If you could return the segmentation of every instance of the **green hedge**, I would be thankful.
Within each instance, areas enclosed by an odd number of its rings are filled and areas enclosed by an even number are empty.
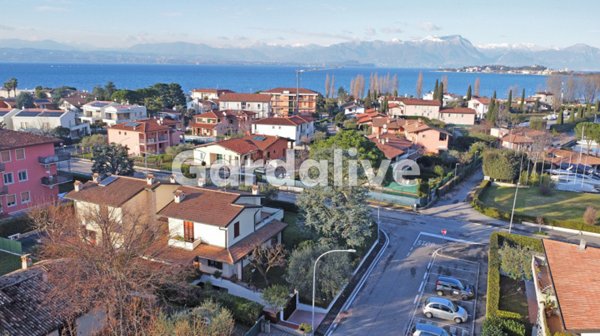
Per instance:
[[[499,309],[500,297],[500,272],[501,260],[499,252],[500,247],[505,243],[513,245],[527,246],[538,252],[543,252],[542,242],[540,239],[502,232],[494,232],[490,237],[490,244],[488,258],[487,300],[486,303],[486,318],[495,317],[520,320],[524,318],[518,313],[501,310]]]

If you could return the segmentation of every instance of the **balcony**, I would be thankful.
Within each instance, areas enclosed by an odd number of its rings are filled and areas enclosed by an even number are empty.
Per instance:
[[[74,179],[73,178],[69,176],[56,175],[53,175],[49,176],[45,176],[41,178],[41,184],[46,187],[53,188],[54,186],[70,182]]]
[[[267,207],[263,207],[261,213],[261,220],[255,223],[255,228],[261,227],[262,226],[274,220],[279,220],[279,221],[283,220],[284,213],[282,209],[279,209]]]
[[[179,236],[173,236],[175,237],[170,237],[168,241],[168,246],[179,248],[191,251],[195,249],[197,246],[201,244],[201,239],[199,238],[195,240],[191,241],[186,241],[183,237]]]
[[[49,156],[41,157],[38,158],[39,163],[43,165],[49,165],[59,163],[57,162],[67,161],[71,159],[71,154],[67,152],[59,152],[54,155]]]

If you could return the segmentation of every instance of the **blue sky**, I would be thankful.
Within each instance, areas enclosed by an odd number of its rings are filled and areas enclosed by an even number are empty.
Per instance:
[[[16,38],[32,40],[49,39],[82,46],[114,48],[143,43],[182,41],[220,46],[232,45],[245,46],[257,43],[300,45],[313,43],[323,45],[356,40],[413,40],[435,35],[439,36],[461,34],[476,45],[499,44],[533,44],[546,47],[563,47],[581,42],[600,48],[600,21],[596,18],[600,10],[600,2],[591,0],[476,1],[472,0],[402,1],[304,0],[300,1],[262,0],[161,0],[130,1],[99,0],[0,0],[0,8],[3,13],[0,23],[0,38]]]

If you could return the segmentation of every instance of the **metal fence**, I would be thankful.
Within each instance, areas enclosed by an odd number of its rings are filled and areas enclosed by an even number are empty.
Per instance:
[[[256,322],[244,335],[245,336],[257,336],[261,331],[261,326],[265,319],[264,320],[264,316],[261,316]]]
[[[0,250],[1,250],[15,254],[21,255],[22,253],[22,247],[21,242],[0,237]]]

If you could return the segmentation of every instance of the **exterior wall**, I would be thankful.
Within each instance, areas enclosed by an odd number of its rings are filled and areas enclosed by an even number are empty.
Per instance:
[[[56,200],[58,193],[58,186],[55,186],[51,189],[41,184],[41,178],[45,176],[55,175],[57,171],[55,163],[45,167],[38,162],[39,157],[51,156],[55,154],[54,147],[52,143],[38,145],[25,147],[25,159],[21,160],[16,160],[16,149],[10,149],[10,162],[4,162],[5,168],[0,174],[0,192],[3,186],[7,186],[7,192],[4,196],[0,194],[0,213],[13,213],[24,210],[34,205],[45,204]],[[13,179],[13,184],[5,185],[3,174],[12,173]],[[7,201],[10,195],[15,195],[16,203],[14,206],[8,207]],[[21,171],[27,171],[27,180],[20,182],[18,174]],[[21,194],[25,192],[29,192],[30,202],[22,202]]]
[[[112,106],[108,105],[102,109],[102,121],[111,126],[115,124],[147,118],[147,111],[145,107],[136,105],[131,105],[126,108]]]
[[[400,102],[398,110],[400,116],[416,116],[425,117],[431,119],[439,119],[439,106],[419,105],[406,105]]]
[[[18,112],[21,111],[18,109],[12,109],[12,110],[8,112],[8,113],[1,117],[0,118],[0,123],[4,123],[6,127],[7,128],[5,129],[14,130],[13,119],[12,117]]]
[[[218,93],[213,91],[192,91],[191,96],[192,99],[202,100],[206,99],[210,100],[219,98]]]
[[[284,137],[298,142],[299,144],[299,139],[296,138],[297,134],[297,126],[278,125],[274,125],[254,124],[252,127],[252,134],[258,134]]]
[[[145,152],[161,154],[165,152],[166,148],[176,145],[180,142],[180,131],[174,132],[168,131],[148,132],[144,133],[135,131],[108,128],[107,130],[109,143],[114,143],[123,145],[128,147],[128,153],[131,155],[138,156]]]
[[[448,124],[463,125],[474,125],[475,123],[475,114],[457,113],[439,113],[440,116],[439,120],[440,120]]]
[[[271,103],[274,114],[278,116],[288,116],[294,114],[295,110],[296,93],[293,90],[288,92],[280,93],[263,93],[271,95]],[[316,105],[317,95],[313,94],[307,94],[299,93],[298,98],[299,96],[298,113],[316,113]]]
[[[486,114],[487,114],[489,107],[489,106],[482,103],[475,99],[471,99],[468,103],[468,108],[474,109],[476,112],[477,118],[482,119],[484,119]]]
[[[217,160],[217,155],[221,155],[223,160],[227,161],[231,164],[236,166],[240,165],[241,158],[239,154],[223,147],[217,144],[207,146],[199,147],[194,150],[194,159],[206,163],[207,166],[211,165],[213,162]]]
[[[445,140],[440,140],[441,133],[438,131],[432,129],[417,133],[408,134],[407,138],[416,143],[424,147],[427,152],[432,153],[439,153],[440,150],[448,150],[449,137],[447,134]]]
[[[265,118],[271,115],[272,113],[271,103],[263,102],[239,102],[219,101],[219,110],[244,110],[251,111],[257,113],[257,118]]]
[[[130,155],[136,156],[140,155],[140,142],[139,138],[140,136],[140,132],[132,131],[127,131],[108,128],[107,131],[108,138],[108,142],[122,145],[128,147],[128,151]]]
[[[226,235],[225,231],[221,229],[217,226],[194,222],[194,239],[196,240],[200,239],[202,243],[210,245],[222,247],[226,247],[226,240],[225,242]],[[169,218],[168,223],[169,231],[171,238],[178,235],[183,237],[184,233],[183,229],[184,227],[183,220],[179,219]]]
[[[255,216],[256,212],[260,212],[260,208],[250,208],[244,210],[231,222],[227,228],[227,247],[230,247],[244,238],[255,231]],[[240,233],[238,237],[234,237],[234,223],[240,222]]]

